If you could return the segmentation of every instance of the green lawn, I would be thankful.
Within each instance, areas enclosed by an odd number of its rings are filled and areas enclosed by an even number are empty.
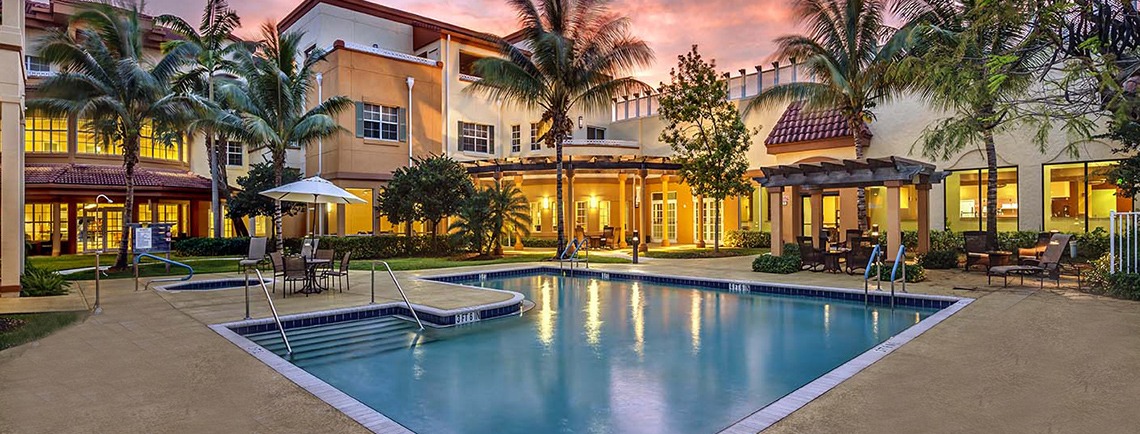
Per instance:
[[[666,250],[655,250],[651,249],[647,252],[642,254],[642,256],[653,258],[678,259],[690,259],[709,258],[730,257],[756,255],[767,253],[770,250],[766,248],[727,248],[722,247],[717,253],[711,248],[697,248]]]
[[[482,265],[538,262],[551,258],[552,254],[519,254],[517,255],[507,255],[497,259],[479,260],[459,260],[447,257],[405,258],[392,258],[385,260],[394,271],[446,268]],[[589,262],[602,263],[630,263],[628,259],[602,256],[592,256]],[[367,260],[353,261],[351,268],[358,270],[369,270],[371,261]]]
[[[0,351],[39,339],[57,330],[79,321],[86,316],[87,312],[53,312],[49,313],[0,315]]]

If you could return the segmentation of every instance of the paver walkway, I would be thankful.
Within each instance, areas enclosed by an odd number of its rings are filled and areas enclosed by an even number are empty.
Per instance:
[[[1019,433],[1056,432],[1136,432],[1140,417],[1133,404],[1140,393],[1140,303],[1089,296],[1069,290],[987,287],[981,272],[929,271],[930,282],[908,286],[909,291],[978,298],[973,304],[772,427],[770,433],[990,432]],[[204,324],[241,318],[241,291],[220,291],[213,294],[182,294],[109,290],[104,295],[105,313],[32,344],[0,352],[0,432],[358,432],[360,427],[206,328]],[[656,260],[638,265],[594,264],[592,268],[859,288],[863,287],[859,276],[800,273],[784,276],[748,272],[751,257],[694,260]],[[356,272],[350,293],[291,298],[281,305],[287,312],[313,305],[321,308],[365,302],[367,273]],[[454,273],[462,269],[399,273],[404,281],[415,275]],[[518,267],[526,264],[480,267],[481,270]]]

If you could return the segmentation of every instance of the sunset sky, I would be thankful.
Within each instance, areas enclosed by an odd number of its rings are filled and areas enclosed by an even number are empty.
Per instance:
[[[742,67],[753,71],[753,65],[770,63],[774,38],[794,30],[787,0],[614,0],[611,7],[632,19],[634,33],[647,41],[656,52],[657,62],[655,66],[636,75],[653,84],[668,79],[668,71],[676,62],[676,56],[688,50],[690,44],[699,44],[703,56],[716,59],[719,70],[734,72]],[[375,0],[375,2],[480,31],[505,35],[516,29],[515,15],[510,11],[503,0]],[[243,21],[243,37],[255,37],[259,25],[267,20],[278,21],[298,4],[301,0],[230,0],[230,4],[237,9]],[[150,14],[174,13],[196,25],[206,0],[148,0],[145,11]]]

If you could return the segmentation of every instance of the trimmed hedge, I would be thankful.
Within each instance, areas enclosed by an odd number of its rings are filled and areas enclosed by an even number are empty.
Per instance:
[[[380,259],[404,256],[448,256],[465,250],[466,246],[461,237],[457,235],[421,236],[408,237],[395,235],[382,235],[378,236],[320,237],[319,247],[323,249],[332,248],[337,256],[346,251],[351,251],[351,259]],[[244,256],[248,254],[249,238],[189,238],[176,241],[172,248],[178,256]],[[284,242],[285,252],[290,253],[299,253],[302,243],[302,238],[286,238]],[[273,251],[276,244],[274,240],[269,239],[267,249]]]
[[[249,237],[236,237],[234,238],[186,238],[173,241],[172,248],[173,252],[179,256],[236,256],[245,257],[249,251]],[[274,243],[269,243],[271,250]]]
[[[783,255],[777,256],[770,254],[759,255],[752,263],[752,270],[755,272],[760,272],[780,274],[790,274],[800,271],[802,267],[802,259],[799,244],[789,243],[784,245]]]
[[[927,269],[954,269],[958,267],[958,253],[954,250],[932,250],[918,257],[918,264]]]
[[[771,246],[771,234],[766,232],[746,230],[734,230],[727,233],[724,240],[724,245],[728,247],[751,248],[767,248]]]
[[[909,283],[915,283],[925,280],[925,270],[921,265],[915,264],[905,264],[906,282]],[[880,270],[878,264],[872,265],[871,274],[878,272],[879,276],[882,281],[889,281],[891,277],[891,273],[893,264],[885,264]]]

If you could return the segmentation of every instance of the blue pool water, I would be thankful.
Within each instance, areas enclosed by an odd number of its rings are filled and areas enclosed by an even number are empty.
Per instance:
[[[418,339],[407,322],[392,318],[377,318],[290,330],[296,365],[418,433],[544,433],[567,432],[608,433],[710,433],[718,431],[800,387],[934,313],[934,309],[865,306],[860,302],[776,295],[742,294],[668,285],[538,275],[466,282],[475,285],[521,292],[536,305],[524,315],[449,329],[431,330]],[[281,355],[280,338],[269,332],[248,336]]]

